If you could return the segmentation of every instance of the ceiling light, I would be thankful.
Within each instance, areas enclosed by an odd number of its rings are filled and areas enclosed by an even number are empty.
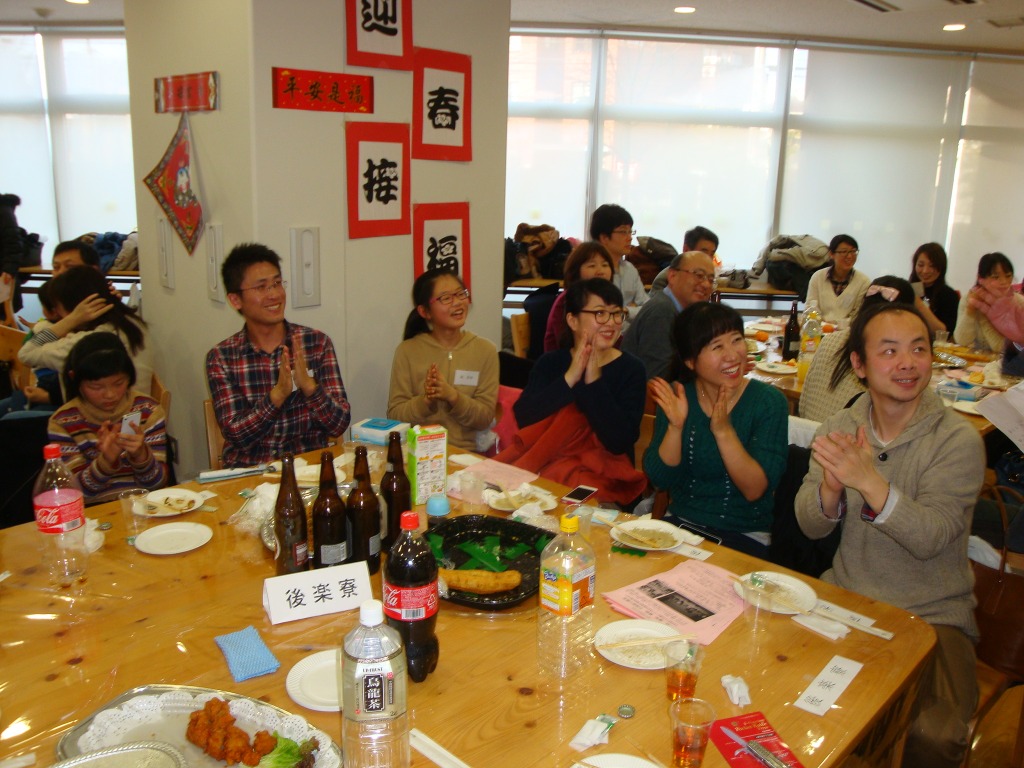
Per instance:
[[[74,4],[89,4],[90,0],[65,0],[66,2]]]
[[[675,13],[682,14],[688,14],[696,12],[696,8],[691,6],[680,6],[673,9]]]
[[[949,31],[947,32],[957,31],[961,31],[965,29],[966,25],[962,23],[955,23],[953,24],[948,24],[943,26],[943,31]]]

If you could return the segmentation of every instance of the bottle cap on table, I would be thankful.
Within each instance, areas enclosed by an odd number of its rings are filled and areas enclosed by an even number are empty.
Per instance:
[[[449,514],[450,509],[449,501],[446,495],[437,494],[428,498],[426,506],[427,515],[434,517],[441,517]]]

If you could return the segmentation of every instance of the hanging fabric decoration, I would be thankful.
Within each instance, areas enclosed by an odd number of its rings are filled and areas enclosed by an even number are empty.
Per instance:
[[[190,128],[188,113],[183,112],[177,130],[161,161],[143,181],[155,197],[191,256],[204,228],[202,204],[195,191],[199,188],[196,164],[191,161]]]

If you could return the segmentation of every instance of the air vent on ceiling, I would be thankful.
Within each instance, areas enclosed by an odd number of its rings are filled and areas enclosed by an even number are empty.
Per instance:
[[[1014,17],[1016,18],[996,19],[992,19],[988,20],[988,23],[997,28],[1004,29],[1014,28],[1024,26],[1024,17]]]
[[[945,0],[948,4],[953,5],[959,6],[976,5],[980,5],[984,4],[984,0]]]
[[[902,9],[895,5],[884,0],[852,0],[850,1],[879,12],[885,12],[900,11]]]

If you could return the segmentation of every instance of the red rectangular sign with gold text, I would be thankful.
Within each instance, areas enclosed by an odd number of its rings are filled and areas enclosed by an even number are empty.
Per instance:
[[[373,113],[373,78],[369,76],[354,75],[287,68],[273,67],[273,107],[280,108],[321,111],[367,113]]]

